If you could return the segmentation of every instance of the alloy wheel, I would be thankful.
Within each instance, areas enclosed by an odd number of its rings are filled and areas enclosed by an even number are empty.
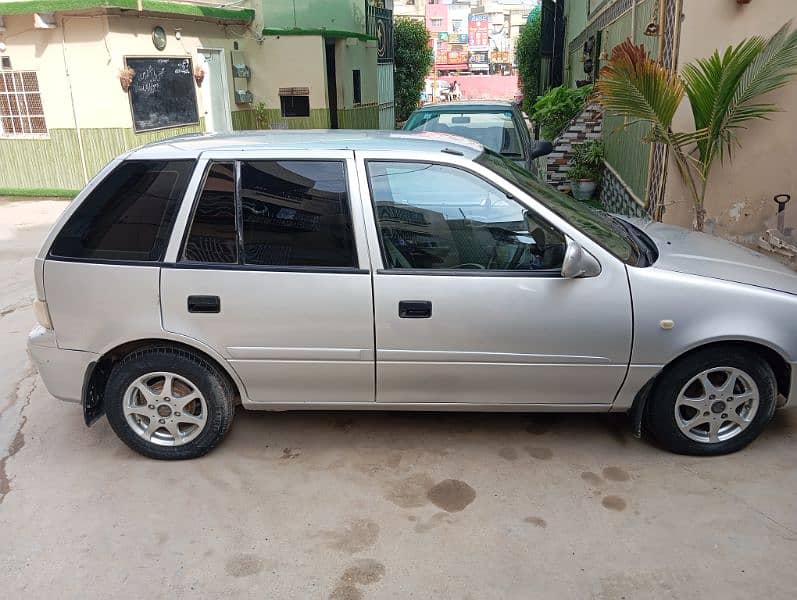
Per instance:
[[[207,422],[208,412],[207,405],[204,397],[195,384],[184,377],[171,372],[154,372],[140,376],[128,386],[123,398],[123,410],[127,423],[135,433],[150,443],[163,446],[180,446],[194,440],[204,429]]]
[[[675,418],[680,431],[691,440],[709,444],[724,442],[738,435],[752,423],[758,411],[760,397],[758,387],[750,375],[740,369],[732,367],[715,367],[704,371],[691,378],[680,391],[675,404]]]

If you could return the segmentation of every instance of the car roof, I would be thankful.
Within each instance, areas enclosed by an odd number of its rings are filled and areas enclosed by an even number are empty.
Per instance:
[[[190,134],[172,137],[146,145],[127,154],[127,159],[152,158],[195,158],[208,151],[297,150],[393,150],[435,152],[455,150],[472,159],[484,152],[484,147],[477,142],[458,136],[432,132],[414,132],[379,130],[258,130],[224,133]]]
[[[476,111],[488,111],[492,110],[501,111],[511,110],[514,106],[511,102],[500,100],[482,100],[480,101],[471,100],[467,101],[460,101],[433,103],[427,104],[415,112],[459,112],[470,109]]]

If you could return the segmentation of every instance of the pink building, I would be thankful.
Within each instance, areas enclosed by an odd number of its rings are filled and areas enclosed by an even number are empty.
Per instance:
[[[426,4],[426,26],[429,31],[434,34],[448,31],[448,5],[444,4]]]

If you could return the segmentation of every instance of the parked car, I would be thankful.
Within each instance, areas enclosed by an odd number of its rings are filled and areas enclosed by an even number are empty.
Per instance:
[[[705,456],[737,451],[762,433],[777,405],[797,395],[797,274],[759,254],[709,236],[668,226],[610,217],[555,191],[509,160],[477,143],[431,133],[278,131],[173,138],[126,153],[108,164],[63,212],[35,259],[37,327],[30,333],[29,350],[50,393],[63,400],[81,403],[88,426],[105,414],[117,435],[134,450],[157,459],[199,457],[220,442],[231,425],[236,404],[252,410],[328,409],[630,412],[637,433],[643,425],[666,449]]]
[[[553,150],[552,143],[545,141],[535,142],[531,136],[522,113],[514,103],[503,101],[463,101],[427,105],[413,112],[403,127],[404,131],[429,131],[457,135],[475,140],[491,150],[499,153],[534,173],[538,173],[535,159],[548,154]]]

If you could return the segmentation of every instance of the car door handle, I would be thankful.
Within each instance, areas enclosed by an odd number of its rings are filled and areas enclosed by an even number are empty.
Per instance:
[[[431,301],[399,301],[399,318],[430,318],[432,314],[432,305]]]
[[[219,296],[201,295],[192,295],[187,297],[187,307],[189,313],[220,313],[220,300]]]

